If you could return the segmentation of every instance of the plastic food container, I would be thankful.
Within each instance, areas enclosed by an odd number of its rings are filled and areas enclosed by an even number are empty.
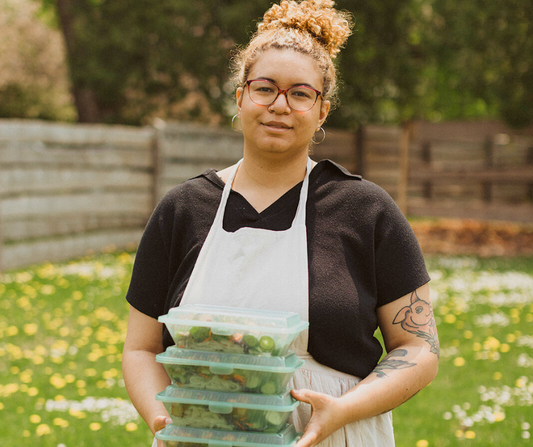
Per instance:
[[[298,313],[201,305],[184,305],[170,309],[168,314],[159,317],[159,321],[165,323],[176,345],[181,348],[226,353],[270,356],[281,356],[287,353],[299,333],[308,328],[309,323],[302,321]]]
[[[232,354],[187,350],[171,346],[164,352],[156,356],[156,361],[163,364],[173,383],[181,387],[199,390],[208,390],[229,393],[257,393],[269,395],[279,394],[285,391],[287,385],[294,372],[305,363],[293,353],[280,357],[262,357],[239,354]]]
[[[156,438],[163,440],[165,447],[270,447],[294,447],[301,435],[297,433],[293,425],[288,425],[281,431],[275,434],[213,430],[208,430],[180,427],[172,425],[167,425],[164,429],[156,433]]]
[[[156,399],[163,402],[175,425],[182,427],[189,427],[233,431],[278,432],[285,426],[292,411],[298,407],[299,402],[292,397],[288,389],[282,394],[269,396],[257,394],[239,394],[185,389],[171,385],[164,391],[157,394]]]

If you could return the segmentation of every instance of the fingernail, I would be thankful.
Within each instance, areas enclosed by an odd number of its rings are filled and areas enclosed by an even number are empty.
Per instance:
[[[173,422],[171,418],[167,418],[165,421],[165,425],[166,423],[167,425],[172,423]]]

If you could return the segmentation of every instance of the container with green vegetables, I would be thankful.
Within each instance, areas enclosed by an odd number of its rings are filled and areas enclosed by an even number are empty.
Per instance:
[[[164,429],[156,433],[156,438],[163,440],[165,447],[294,447],[302,434],[297,433],[293,425],[288,425],[277,433],[261,433],[198,429],[168,425]]]
[[[290,390],[286,389],[284,393],[276,395],[267,395],[244,393],[228,393],[212,391],[184,389],[170,384],[163,392],[157,394],[156,399],[163,402],[173,421],[173,424],[182,427],[188,427],[234,431],[248,431],[277,433],[285,426],[291,413],[300,403],[290,395]]]
[[[156,356],[157,362],[162,363],[174,384],[184,388],[216,391],[228,393],[258,393],[266,395],[273,395],[282,393],[296,370],[305,363],[292,352],[284,356],[270,357],[251,356],[243,354],[229,354],[181,349],[171,345],[165,352]]]
[[[168,314],[159,317],[159,321],[164,323],[169,331],[177,347],[188,349],[259,356],[282,356],[286,354],[297,337],[301,332],[308,328],[309,323],[301,320],[300,315],[296,313],[216,306],[188,304],[169,309]]]

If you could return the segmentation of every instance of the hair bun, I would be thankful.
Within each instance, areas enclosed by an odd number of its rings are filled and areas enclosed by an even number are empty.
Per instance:
[[[263,20],[258,26],[258,34],[265,31],[286,28],[310,33],[320,44],[324,46],[331,57],[335,57],[351,33],[352,23],[352,18],[350,13],[336,10],[334,7],[335,3],[333,0],[306,0],[299,2],[292,0],[283,0],[280,5],[274,4],[264,15]]]

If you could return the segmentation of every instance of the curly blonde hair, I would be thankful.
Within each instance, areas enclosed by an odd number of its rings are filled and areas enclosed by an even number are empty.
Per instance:
[[[244,86],[251,68],[261,53],[271,49],[288,49],[309,55],[314,58],[323,74],[323,88],[322,95],[324,99],[334,102],[337,90],[337,78],[334,60],[352,31],[352,17],[350,13],[336,10],[334,0],[307,0],[301,1],[283,0],[279,5],[275,4],[264,14],[263,21],[258,24],[258,30],[252,37],[248,45],[237,52],[233,60],[234,83],[238,86]]]

